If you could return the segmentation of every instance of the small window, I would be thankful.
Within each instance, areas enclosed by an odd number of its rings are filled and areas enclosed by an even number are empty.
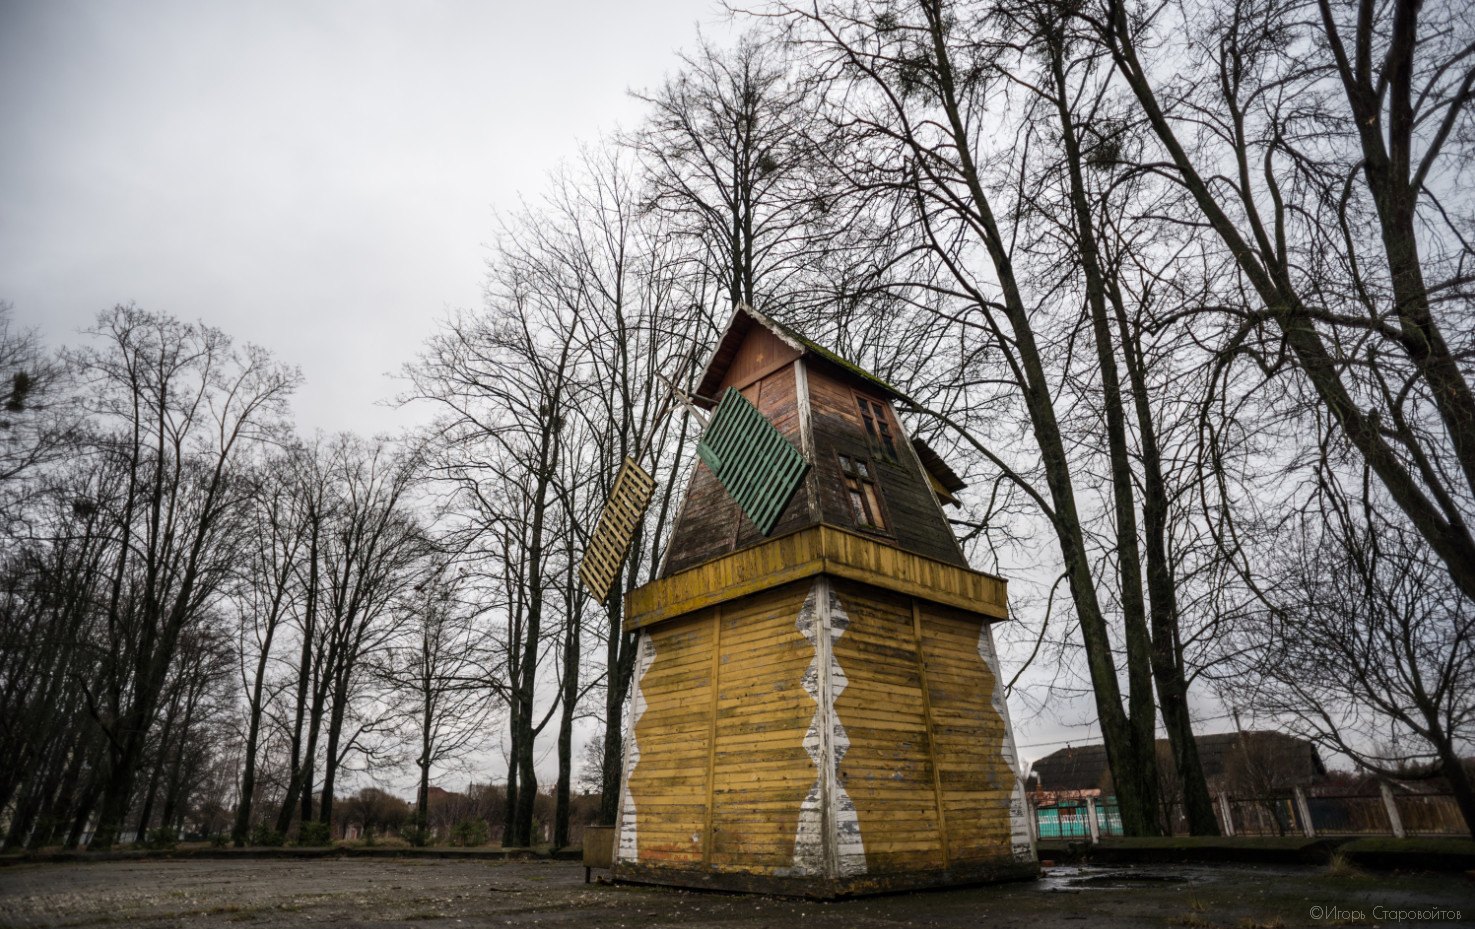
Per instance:
[[[874,451],[892,461],[897,461],[897,456],[892,435],[886,415],[885,407],[879,402],[864,396],[856,395],[857,402],[868,439]]]
[[[864,459],[838,455],[848,497],[856,525],[861,528],[885,531],[887,528],[871,463]]]

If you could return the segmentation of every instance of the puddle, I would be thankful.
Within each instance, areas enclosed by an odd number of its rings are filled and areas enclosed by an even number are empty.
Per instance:
[[[1207,883],[1215,879],[1216,875],[1213,869],[1193,867],[1137,867],[1074,865],[1061,865],[1046,869],[1041,879],[1034,884],[1036,889],[1047,892],[1073,892],[1128,889],[1141,886],[1184,885]]]

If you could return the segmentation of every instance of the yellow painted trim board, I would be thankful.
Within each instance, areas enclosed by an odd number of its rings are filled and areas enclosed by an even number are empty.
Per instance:
[[[872,540],[859,533],[820,524],[724,556],[636,588],[627,595],[624,631],[631,632],[711,606],[820,574],[848,579],[1001,620],[1007,618],[1007,582],[1000,578],[936,560]]]

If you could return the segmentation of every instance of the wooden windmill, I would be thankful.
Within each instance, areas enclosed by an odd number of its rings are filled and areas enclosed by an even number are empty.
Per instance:
[[[696,397],[721,398],[703,434],[700,454],[657,579],[628,595],[624,629],[640,633],[627,730],[614,874],[617,880],[823,897],[1033,876],[1038,871],[989,625],[1006,617],[1005,581],[969,569],[938,502],[964,486],[929,448],[909,441],[891,405],[898,393],[883,382],[748,307],[738,307],[701,376]]]

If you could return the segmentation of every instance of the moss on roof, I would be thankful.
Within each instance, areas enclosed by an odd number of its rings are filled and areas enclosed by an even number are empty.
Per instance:
[[[851,374],[882,388],[891,395],[911,403],[910,398],[896,387],[827,348],[806,337],[789,326],[768,315],[754,313],[759,320],[766,320],[788,337],[803,345],[805,349]]]

